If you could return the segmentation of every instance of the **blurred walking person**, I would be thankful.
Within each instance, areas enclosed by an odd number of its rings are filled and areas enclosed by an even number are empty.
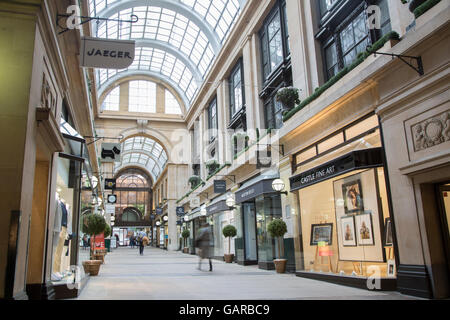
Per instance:
[[[213,245],[212,247],[212,233],[210,227],[208,223],[204,223],[200,229],[199,228],[198,236],[196,239],[196,246],[199,250],[199,259],[198,270],[201,270],[201,264],[203,259],[208,259],[209,261],[209,271],[213,271],[212,263],[211,258]]]

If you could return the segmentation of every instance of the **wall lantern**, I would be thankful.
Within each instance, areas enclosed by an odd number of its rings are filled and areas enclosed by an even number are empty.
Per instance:
[[[188,215],[185,215],[184,217],[184,221],[187,222],[189,221],[189,219]]]
[[[236,203],[236,202],[233,195],[229,195],[231,196],[228,196],[226,200],[226,204],[230,209],[234,209],[234,207]]]
[[[95,189],[97,187],[98,183],[98,178],[96,176],[92,176],[91,181],[92,179],[92,189]]]
[[[160,220],[159,222],[158,220],[156,223],[156,226],[160,226],[161,224]]]
[[[207,215],[207,211],[205,206],[202,206],[201,210],[200,211],[200,212],[202,216],[206,216]]]
[[[277,192],[279,192],[286,195],[289,193],[287,191],[283,191],[285,188],[285,184],[283,180],[279,179],[275,179],[272,183],[272,189]]]
[[[163,219],[163,220],[167,222],[169,220],[168,216],[164,216]]]

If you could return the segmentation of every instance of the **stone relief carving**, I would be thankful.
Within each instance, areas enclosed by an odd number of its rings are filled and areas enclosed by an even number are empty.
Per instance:
[[[450,140],[450,112],[447,111],[443,113],[428,119],[416,124],[411,127],[412,132],[414,141],[414,148],[416,152],[435,146]]]

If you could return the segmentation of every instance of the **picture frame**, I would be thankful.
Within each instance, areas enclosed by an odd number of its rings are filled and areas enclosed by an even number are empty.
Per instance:
[[[356,233],[357,242],[358,246],[374,246],[375,244],[373,227],[372,218],[372,212],[366,212],[358,214],[354,217],[355,219]]]
[[[360,178],[349,182],[342,185],[342,195],[344,202],[345,214],[349,214],[362,211],[364,210],[363,197],[362,186]]]
[[[327,245],[332,245],[332,237],[333,223],[327,223],[323,224],[312,224],[311,227],[311,232],[310,245],[313,246],[317,246],[319,242],[325,242],[329,244]]]
[[[384,247],[391,247],[393,246],[392,227],[392,223],[391,218],[385,218],[384,231]]]
[[[341,225],[340,223],[341,229],[341,237],[342,246],[347,247],[356,247],[357,245],[356,239],[355,220],[353,215],[351,216],[345,216],[341,217]]]
[[[388,260],[387,263],[387,277],[391,278],[396,276],[396,273],[395,260]]]

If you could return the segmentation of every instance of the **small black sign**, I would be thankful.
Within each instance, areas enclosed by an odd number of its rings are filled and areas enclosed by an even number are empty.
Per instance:
[[[227,192],[226,189],[227,189],[226,184],[226,180],[215,180],[214,183],[214,193],[219,194],[223,194]]]
[[[176,215],[179,216],[184,216],[185,214],[184,207],[176,207]]]
[[[157,207],[156,210],[156,214],[158,215],[162,215],[163,213],[163,209],[159,207]]]
[[[150,217],[151,220],[154,220],[155,219],[155,215],[151,214]]]
[[[105,189],[110,190],[112,190],[116,188],[116,179],[105,179]]]

